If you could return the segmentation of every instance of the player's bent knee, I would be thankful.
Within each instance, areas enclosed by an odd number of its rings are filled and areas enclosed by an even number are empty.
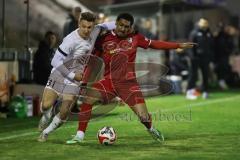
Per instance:
[[[68,117],[68,114],[63,113],[65,114],[61,113],[60,114],[59,116],[62,121],[67,121]]]
[[[44,101],[43,103],[42,101],[41,108],[43,111],[47,110],[52,107],[52,106],[54,102],[50,101]]]
[[[96,98],[87,97],[89,98],[86,98],[82,101],[85,103],[92,105],[98,101],[100,100]]]

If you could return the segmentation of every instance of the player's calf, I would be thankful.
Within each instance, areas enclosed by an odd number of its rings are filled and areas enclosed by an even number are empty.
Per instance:
[[[59,114],[58,114],[55,116],[54,117],[52,121],[46,129],[45,128],[43,132],[47,134],[48,134],[60,127],[65,121],[66,123],[66,120],[62,120],[59,118]]]
[[[53,131],[60,127],[65,121],[66,120],[62,120],[59,118],[59,114],[58,114],[55,116],[54,117],[52,121],[47,128],[43,130],[38,139],[38,141],[43,142],[45,142],[47,139],[49,134]]]
[[[42,116],[39,122],[38,129],[41,133],[46,127],[47,127],[51,120],[52,116],[52,107],[48,109],[43,110],[45,109],[41,109],[42,112]]]
[[[152,125],[152,119],[150,114],[148,114],[144,116],[142,115],[140,115],[139,118],[141,122],[147,129],[151,129]]]

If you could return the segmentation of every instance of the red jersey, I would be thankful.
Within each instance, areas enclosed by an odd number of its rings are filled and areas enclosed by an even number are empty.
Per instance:
[[[148,48],[151,42],[151,40],[147,39],[147,38],[140,34],[131,34],[127,36],[129,37],[123,38],[119,37],[112,31],[106,34],[98,39],[95,46],[96,51],[95,53],[104,60],[105,66],[105,71],[104,75],[105,77],[110,75],[110,73],[113,74],[112,72],[117,72],[118,77],[122,76],[128,72],[134,72],[134,64],[136,56],[137,48],[140,47],[146,49]],[[116,74],[111,78],[115,78]]]
[[[129,37],[123,38],[119,37],[112,31],[98,38],[95,44],[95,52],[93,53],[103,59],[105,65],[105,69],[104,78],[96,82],[92,85],[94,89],[96,89],[101,93],[102,97],[105,102],[109,102],[112,98],[118,96],[126,103],[130,106],[135,106],[136,104],[140,104],[145,103],[143,96],[135,75],[135,60],[136,56],[137,48],[140,47],[145,49],[149,47],[155,49],[171,49],[180,47],[178,43],[159,41],[150,40],[146,38],[140,34],[131,34],[127,36]],[[88,72],[92,72],[89,69]],[[95,63],[92,64],[95,65]]]

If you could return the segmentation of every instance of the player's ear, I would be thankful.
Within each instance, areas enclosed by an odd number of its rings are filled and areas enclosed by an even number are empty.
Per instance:
[[[130,32],[133,33],[134,33],[134,29],[133,24],[130,29]]]
[[[131,26],[128,33],[130,34],[134,33],[134,28],[132,27]]]
[[[93,29],[95,25],[95,22],[92,22],[91,29]]]

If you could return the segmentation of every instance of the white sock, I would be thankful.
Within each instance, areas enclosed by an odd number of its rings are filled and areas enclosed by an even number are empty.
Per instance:
[[[41,110],[42,114],[42,118],[41,119],[45,121],[48,121],[51,117],[51,113],[52,115],[51,110],[52,112],[52,107],[50,108],[45,111],[44,112],[41,107]]]
[[[60,118],[56,115],[53,119],[49,126],[43,131],[43,133],[48,134],[53,131],[57,129],[63,122]]]
[[[80,139],[84,139],[84,136],[86,134],[82,131],[77,131],[77,132],[76,136],[80,138]]]

